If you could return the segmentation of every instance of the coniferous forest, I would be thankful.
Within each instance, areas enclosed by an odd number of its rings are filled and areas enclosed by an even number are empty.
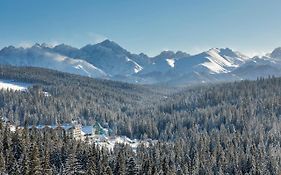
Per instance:
[[[260,78],[255,81],[245,81],[204,85],[181,88],[173,88],[157,86],[149,86],[135,85],[111,81],[94,79],[39,68],[0,66],[0,79],[5,79],[30,83],[34,85],[24,92],[20,91],[0,90],[0,116],[8,119],[19,126],[26,126],[22,129],[12,132],[5,123],[0,122],[0,174],[33,174],[85,174],[148,175],[152,174],[167,175],[203,175],[240,174],[263,175],[270,174],[277,175],[281,173],[281,78],[272,77]],[[152,139],[158,142],[148,145],[140,145],[135,151],[127,145],[117,144],[113,150],[75,140],[65,135],[59,135],[55,132],[32,129],[27,129],[28,125],[49,124],[68,122],[74,119],[78,119],[85,124],[91,124],[96,121],[112,129],[112,134],[123,135],[133,139]],[[48,97],[43,93],[48,92]]]

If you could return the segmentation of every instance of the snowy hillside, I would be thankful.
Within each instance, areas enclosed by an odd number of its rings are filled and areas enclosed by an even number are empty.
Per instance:
[[[17,90],[22,91],[26,90],[29,86],[32,86],[32,84],[26,83],[18,82],[11,80],[0,80],[0,89],[7,90]]]
[[[165,73],[171,70],[175,67],[175,62],[176,60],[186,56],[188,57],[189,55],[183,52],[177,52],[175,53],[171,51],[163,51],[158,55],[152,58],[151,59],[152,63],[144,68],[140,73],[140,75],[153,74],[161,73]]]
[[[182,74],[196,71],[197,72],[207,72],[211,74],[222,73],[226,73],[232,71],[232,70],[240,65],[245,62],[248,58],[229,49],[223,49],[213,48],[208,51],[192,56],[178,60],[175,64],[175,68],[178,73]]]
[[[106,77],[106,73],[94,66],[83,60],[70,58],[69,57],[48,51],[45,48],[38,44],[32,46],[34,47],[23,49],[25,48],[16,48],[12,46],[4,48],[0,52],[0,64],[4,64],[18,66],[24,66],[39,67],[52,69],[57,70],[64,72],[82,75],[92,77],[98,78],[102,77]]]
[[[232,72],[234,74],[235,74],[243,79],[255,79],[258,77],[267,77],[271,75],[280,76],[281,76],[281,60],[277,58],[273,58],[269,56],[265,56],[261,57],[254,57],[253,59],[249,60],[244,64],[242,65]]]
[[[157,81],[157,79],[165,79],[166,84],[171,85],[184,85],[200,83],[207,83],[211,82],[226,81],[237,80],[240,78],[235,75],[229,74],[238,67],[246,62],[249,58],[238,52],[233,51],[227,48],[223,49],[214,48],[196,55],[178,58],[173,60],[169,59],[166,60],[168,65],[173,64],[167,72],[161,74],[154,78],[154,81]]]
[[[134,60],[134,56],[114,42],[112,41],[107,40],[95,45],[88,45],[80,49],[81,54],[80,57],[81,58],[105,71],[107,73],[112,76],[121,75],[129,75],[134,74],[142,70],[143,69],[142,65],[141,65]]]

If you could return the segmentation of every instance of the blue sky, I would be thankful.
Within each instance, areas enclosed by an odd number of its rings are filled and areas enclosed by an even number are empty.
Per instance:
[[[267,1],[263,0],[45,0],[0,0],[0,48],[8,45],[27,46],[36,42],[40,43],[44,42],[52,44],[64,43],[79,47],[91,43],[96,43],[101,41],[106,38],[115,41],[125,48],[132,52],[137,53],[143,52],[154,56],[163,50],[181,50],[191,53],[197,53],[212,47],[229,47],[243,52],[250,55],[271,51],[275,47],[281,46],[281,15],[280,10],[281,4],[281,0],[271,0]]]

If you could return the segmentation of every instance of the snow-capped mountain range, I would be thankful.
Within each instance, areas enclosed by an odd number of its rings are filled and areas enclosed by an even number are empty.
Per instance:
[[[133,83],[148,84],[186,85],[197,83],[203,83],[223,81],[229,81],[247,79],[255,79],[259,77],[266,77],[270,75],[281,76],[281,48],[277,48],[273,52],[261,57],[258,56],[251,58],[239,52],[226,48],[214,48],[196,55],[190,55],[180,51],[176,52],[170,51],[164,51],[157,56],[151,57],[144,54],[134,54],[129,52],[113,41],[106,40],[100,43],[92,45],[87,45],[79,49],[74,47],[63,44],[51,47],[46,44],[36,44],[32,47],[26,48],[10,46],[0,50],[0,64],[19,66],[27,66],[47,68],[70,73],[97,78],[101,78],[121,81]]]

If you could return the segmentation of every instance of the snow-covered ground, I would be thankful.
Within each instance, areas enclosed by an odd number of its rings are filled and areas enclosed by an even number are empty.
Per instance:
[[[19,82],[12,80],[0,80],[0,89],[9,90],[16,90],[23,91],[27,89],[28,87],[32,85],[33,84]]]
[[[48,92],[46,92],[44,91],[43,93],[45,97],[50,97],[52,95]]]
[[[104,137],[100,139],[96,139],[95,142],[96,145],[103,147],[105,147],[110,150],[113,151],[114,146],[117,144],[123,144],[128,145],[134,150],[132,151],[136,151],[137,147],[141,144],[146,145],[144,146],[149,146],[149,144],[153,144],[157,142],[156,140],[146,139],[148,140],[138,140],[136,139],[132,140],[129,138],[125,136],[113,136],[111,137]]]

